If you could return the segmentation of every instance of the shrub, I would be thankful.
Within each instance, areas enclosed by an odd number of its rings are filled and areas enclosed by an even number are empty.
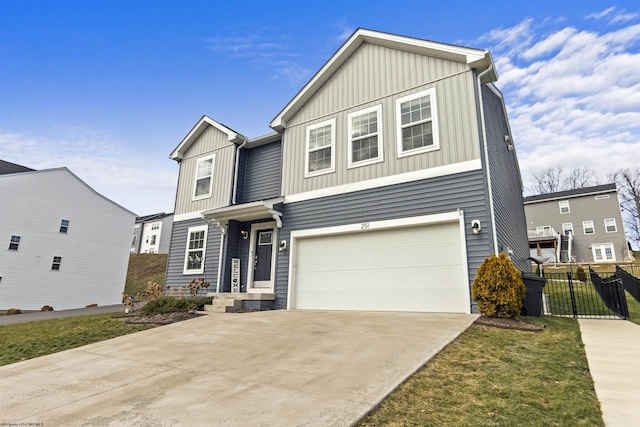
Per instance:
[[[486,258],[476,273],[476,277],[472,285],[472,297],[477,303],[481,313],[489,317],[512,318],[519,314],[522,307],[522,302],[526,291],[520,273],[502,251],[498,257],[494,253],[490,258]]]
[[[588,281],[587,280],[587,275],[584,269],[580,266],[578,266],[576,272],[576,277],[579,281],[584,282]]]
[[[189,298],[178,298],[167,296],[162,296],[150,301],[143,306],[140,310],[141,313],[147,315],[181,312],[187,312],[202,309],[205,304],[210,304],[213,298],[211,297]]]
[[[150,297],[150,299],[154,299],[159,297],[163,295],[164,294],[163,287],[157,283],[149,281],[143,293],[143,297]]]

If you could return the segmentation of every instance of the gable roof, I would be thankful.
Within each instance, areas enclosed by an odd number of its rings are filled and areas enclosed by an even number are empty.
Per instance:
[[[226,126],[221,124],[210,118],[204,115],[199,121],[172,152],[170,158],[177,161],[181,161],[188,150],[202,133],[210,126],[212,126],[226,134],[228,137],[229,142],[238,144],[246,141],[247,138]]]
[[[33,171],[33,169],[23,166],[2,160],[0,160],[0,175],[16,173]]]
[[[296,113],[349,58],[363,43],[368,43],[419,54],[468,64],[470,68],[476,69],[480,75],[483,71],[488,71],[481,79],[482,83],[492,82],[498,79],[490,52],[486,50],[481,50],[402,36],[359,28],[351,36],[271,122],[270,127],[277,131],[281,131],[286,126],[286,122]]]
[[[588,187],[545,194],[530,196],[524,198],[524,204],[537,202],[571,198],[574,197],[599,194],[604,193],[617,192],[615,183],[601,185]]]
[[[67,173],[85,187],[91,192],[125,212],[133,216],[134,218],[138,216],[134,213],[115,202],[98,192],[90,186],[66,167],[55,168],[38,170],[31,170],[23,173],[22,175],[42,174],[53,173],[62,171]],[[13,178],[13,176],[9,174],[0,175],[0,180],[1,182],[4,178],[9,179]]]

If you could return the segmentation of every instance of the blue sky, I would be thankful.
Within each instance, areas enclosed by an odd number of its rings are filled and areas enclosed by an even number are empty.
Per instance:
[[[268,124],[357,27],[491,50],[500,76],[496,85],[503,91],[526,186],[536,168],[562,166],[567,170],[587,166],[599,172],[603,184],[607,173],[621,167],[640,167],[640,4],[636,1],[416,1],[334,1],[257,2],[112,0],[72,1],[0,0],[0,159],[39,169],[66,166],[101,193],[139,215],[173,211],[178,165],[167,156],[204,114],[247,136],[254,137],[271,132]]]

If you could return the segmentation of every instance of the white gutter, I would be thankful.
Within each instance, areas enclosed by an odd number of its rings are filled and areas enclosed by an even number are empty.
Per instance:
[[[245,141],[240,145],[238,146],[236,150],[236,154],[234,172],[233,194],[232,199],[232,205],[236,205],[236,198],[237,192],[238,178],[239,156],[240,150],[248,143]]]
[[[478,91],[478,96],[481,120],[482,134],[483,139],[485,163],[489,198],[489,211],[493,235],[494,253],[498,256],[498,246],[496,229],[495,224],[495,212],[494,208],[492,190],[487,143],[487,138],[485,120],[481,89],[482,89],[481,77],[492,70],[493,70],[493,64],[491,63],[487,69],[477,75]]]

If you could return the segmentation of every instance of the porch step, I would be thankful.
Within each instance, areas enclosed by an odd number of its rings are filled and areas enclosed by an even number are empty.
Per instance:
[[[212,312],[223,313],[236,312],[242,310],[245,301],[275,301],[275,294],[271,293],[208,293],[207,297],[213,297],[212,304],[203,306],[206,312]]]

